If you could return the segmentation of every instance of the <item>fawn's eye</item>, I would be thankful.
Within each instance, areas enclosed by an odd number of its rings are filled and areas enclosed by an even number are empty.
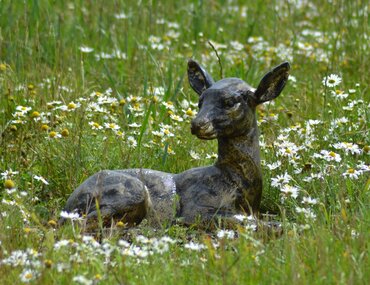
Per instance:
[[[233,98],[228,98],[224,100],[224,106],[230,108],[234,106],[236,102],[235,101]]]

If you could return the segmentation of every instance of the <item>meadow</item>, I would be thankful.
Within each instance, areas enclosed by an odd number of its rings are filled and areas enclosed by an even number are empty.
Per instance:
[[[369,3],[365,1],[330,0],[242,1],[233,0],[163,1],[56,1],[40,0],[20,1],[0,0],[0,284],[360,284],[369,284],[370,197],[369,74]],[[79,217],[71,216],[64,226],[57,225],[63,207],[71,192],[89,176],[103,169],[148,168],[175,173],[194,167],[213,164],[217,156],[217,142],[200,140],[190,134],[190,121],[197,113],[198,97],[188,84],[185,67],[189,58],[197,59],[217,80],[223,77],[239,77],[255,87],[265,72],[283,61],[290,61],[291,75],[283,92],[276,100],[259,108],[258,117],[264,186],[261,210],[283,224],[282,234],[272,234],[243,222],[231,229],[221,227],[212,231],[172,224],[156,230],[143,224],[129,231],[123,223],[113,224],[110,229],[101,229],[92,236]]]

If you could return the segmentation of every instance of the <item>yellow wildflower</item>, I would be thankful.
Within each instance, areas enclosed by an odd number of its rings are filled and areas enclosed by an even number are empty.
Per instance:
[[[57,132],[53,131],[52,130],[49,134],[50,139],[51,138],[55,138],[57,136]]]
[[[64,128],[66,129],[64,129],[61,131],[61,135],[64,137],[68,137],[69,136],[69,132],[68,129]]]
[[[54,220],[49,220],[48,222],[48,226],[49,225],[53,227],[57,226],[57,222]]]
[[[46,259],[45,261],[44,259],[44,264],[46,268],[51,268],[52,264],[53,264],[52,260],[48,259]]]
[[[32,111],[31,118],[36,118],[40,116],[40,113],[38,111],[34,111],[33,113]]]
[[[8,189],[12,189],[15,188],[15,184],[14,181],[10,180],[12,179],[7,179],[6,181],[5,179],[4,186],[4,187]]]

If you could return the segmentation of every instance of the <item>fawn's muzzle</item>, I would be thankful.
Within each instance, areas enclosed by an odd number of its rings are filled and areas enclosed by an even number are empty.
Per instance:
[[[199,138],[206,139],[212,139],[216,137],[216,133],[213,125],[211,121],[207,120],[200,120],[196,118],[191,122],[191,133]]]

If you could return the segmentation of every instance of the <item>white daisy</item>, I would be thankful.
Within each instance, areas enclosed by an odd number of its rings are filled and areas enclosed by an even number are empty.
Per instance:
[[[334,144],[333,145],[334,148],[343,150],[348,154],[350,153],[354,155],[357,154],[361,154],[362,152],[362,151],[357,144],[345,142],[342,142]]]
[[[292,178],[286,171],[283,175],[277,175],[277,177],[273,178],[271,178],[271,185],[272,187],[276,187],[278,188],[284,185],[289,183]]]
[[[114,123],[104,123],[104,127],[107,129],[115,130],[119,130],[120,128],[120,126]]]
[[[334,98],[342,100],[342,99],[346,99],[349,95],[350,94],[343,92],[345,91],[339,90],[332,90],[331,93]]]
[[[28,283],[36,279],[39,275],[39,273],[33,270],[26,268],[25,268],[19,276],[21,280],[21,282],[26,283]]]
[[[195,243],[191,241],[191,242],[184,245],[185,248],[188,249],[196,251],[201,251],[201,250],[206,248],[206,246],[202,244],[196,243]]]
[[[210,153],[212,154],[206,154],[206,158],[209,159],[217,159],[218,158],[218,154],[214,153]]]
[[[270,170],[274,170],[280,167],[281,165],[281,161],[277,161],[271,164],[266,164],[266,167]]]
[[[288,184],[284,185],[280,190],[285,196],[289,197],[296,198],[298,197],[299,189],[298,187],[292,186]]]
[[[41,176],[34,175],[34,179],[42,182],[46,185],[48,185],[49,184],[46,179]]]
[[[197,160],[201,159],[200,158],[200,155],[194,151],[192,149],[189,153],[192,159]]]
[[[314,205],[318,203],[318,200],[310,197],[303,197],[302,202],[302,203],[312,205]]]
[[[91,127],[93,130],[100,130],[104,128],[96,122],[92,121],[88,123]]]
[[[227,239],[234,239],[235,235],[235,232],[231,230],[219,230],[217,233],[217,237],[220,239],[226,238]]]
[[[299,213],[303,213],[306,218],[309,219],[314,219],[316,218],[316,214],[314,213],[313,212],[311,209],[307,208],[296,207],[296,212]]]
[[[313,157],[318,158],[325,159],[323,160],[329,161],[333,161],[340,162],[341,160],[341,156],[338,154],[332,151],[328,152],[330,151],[325,150],[321,150],[320,154],[315,153],[313,156]]]
[[[329,87],[334,87],[340,84],[342,80],[342,78],[335,74],[330,74],[330,75],[323,78],[322,83],[324,86]]]
[[[75,220],[79,220],[80,219],[80,215],[77,213],[69,213],[65,211],[62,211],[60,214],[61,217],[67,219]]]
[[[350,169],[346,169],[348,170],[342,174],[342,176],[347,177],[351,179],[355,179],[357,180],[362,173],[362,171],[351,168],[348,168]]]
[[[113,16],[117,19],[127,19],[127,15],[123,12],[122,12],[118,14],[116,14]]]
[[[170,117],[171,119],[178,122],[182,122],[183,120],[184,119],[179,116],[174,114],[171,114]]]
[[[137,142],[135,138],[133,136],[129,136],[127,139],[127,144],[128,142],[129,147],[134,148],[137,146]]]
[[[79,50],[83,53],[91,53],[94,49],[90,47],[86,46],[83,46],[79,47]]]

